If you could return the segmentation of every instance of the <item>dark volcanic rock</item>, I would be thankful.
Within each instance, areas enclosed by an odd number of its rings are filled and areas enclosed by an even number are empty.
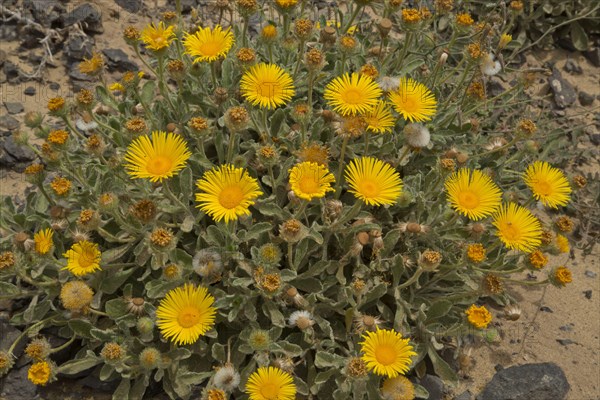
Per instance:
[[[13,117],[9,115],[2,115],[4,116],[0,116],[0,131],[12,131],[18,129],[20,125],[19,121]]]
[[[7,80],[11,83],[15,83],[19,82],[20,75],[20,71],[18,66],[12,62],[7,60],[4,64],[3,67],[3,71],[5,75]]]
[[[35,154],[32,150],[27,147],[21,146],[14,142],[13,137],[9,135],[4,141],[3,146],[6,151],[15,159],[19,161],[31,161],[35,159]]]
[[[2,398],[14,400],[30,400],[36,398],[38,388],[27,379],[28,367],[25,366],[20,368],[13,368],[4,378],[0,379],[0,397]]]
[[[600,67],[600,46],[599,46],[584,53],[585,57],[596,67]]]
[[[554,99],[556,104],[559,108],[563,109],[571,105],[575,102],[577,98],[575,90],[573,86],[566,80],[562,76],[559,70],[553,67],[552,70],[552,76],[548,77],[548,82],[552,91],[554,95]]]
[[[87,36],[81,35],[70,35],[66,43],[65,48],[65,53],[69,60],[70,61],[80,61],[84,59],[92,56],[94,41],[93,39]]]
[[[115,0],[115,3],[123,9],[131,13],[138,13],[142,8],[142,0]]]
[[[4,104],[9,114],[16,114],[20,113],[24,111],[24,108],[22,104],[18,102],[6,102],[5,100]]]
[[[80,22],[84,30],[88,33],[102,33],[103,31],[101,13],[97,7],[89,3],[84,3],[65,15],[63,19],[63,23],[65,27],[71,26]]]
[[[56,27],[57,23],[61,15],[65,13],[65,8],[58,2],[54,0],[24,0],[23,4],[23,8],[30,14],[32,18],[41,25],[47,27]]]
[[[581,67],[575,60],[569,59],[565,62],[563,69],[563,70],[571,74],[576,74],[578,75],[583,73],[583,71]]]
[[[420,380],[419,384],[425,388],[430,394],[429,399],[442,399],[444,391],[444,384],[442,380],[436,376],[430,375],[428,374]]]
[[[480,400],[564,400],[570,388],[570,386],[562,369],[555,364],[551,363],[541,363],[539,364],[528,364],[507,368],[497,372],[481,394],[476,398]]]
[[[24,91],[23,93],[28,96],[34,96],[36,93],[36,91],[35,87],[31,86],[28,86]]]
[[[579,91],[578,97],[579,101],[582,106],[587,106],[593,104],[594,100],[595,100],[595,96],[590,94],[583,91]]]
[[[117,70],[122,72],[138,70],[139,69],[136,63],[130,60],[126,53],[119,49],[105,49],[101,51],[107,57],[107,64],[109,71],[113,71]]]
[[[70,66],[69,73],[68,73],[71,78],[78,81],[93,81],[93,78],[88,75],[84,74],[79,71],[79,63],[75,63]]]

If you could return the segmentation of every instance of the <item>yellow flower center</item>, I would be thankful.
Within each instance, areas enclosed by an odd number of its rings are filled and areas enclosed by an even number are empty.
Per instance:
[[[147,167],[148,172],[154,175],[162,175],[166,173],[170,170],[172,166],[172,162],[168,157],[164,156],[157,156],[148,161]]]
[[[361,92],[355,89],[349,89],[344,93],[343,98],[346,103],[355,104],[361,102],[362,98]]]
[[[93,252],[88,250],[84,250],[81,254],[78,261],[80,267],[86,269],[84,268],[89,268],[91,265],[95,263],[95,258],[96,260],[95,253]]]
[[[521,233],[519,229],[511,223],[509,222],[504,225],[501,231],[504,237],[506,237],[508,240],[515,241],[519,240],[521,236]]]
[[[393,347],[388,345],[378,345],[375,351],[375,357],[377,361],[381,364],[385,366],[391,365],[396,359],[396,355]]]
[[[244,195],[240,187],[238,186],[231,186],[223,189],[219,196],[219,202],[224,208],[228,209],[232,209],[238,206],[243,201]]]
[[[217,41],[208,41],[206,42],[201,44],[200,47],[200,52],[205,56],[214,56],[218,55],[221,50],[223,46],[221,42]]]
[[[404,95],[402,106],[405,112],[412,113],[416,112],[419,109],[417,104],[418,104],[413,97],[408,96]]]
[[[374,182],[372,181],[363,181],[358,184],[359,188],[359,192],[368,198],[372,198],[377,197],[380,193],[380,189],[378,185]]]
[[[552,194],[552,188],[550,184],[546,181],[539,181],[535,183],[534,187],[536,192],[544,196],[548,196]]]
[[[179,314],[177,320],[180,326],[184,328],[189,328],[197,324],[200,319],[200,315],[199,310],[195,307],[189,306],[182,309]]]
[[[306,176],[301,178],[299,182],[299,186],[303,193],[310,194],[317,193],[319,189],[319,183],[317,179],[314,179],[317,177],[306,177]]]
[[[278,398],[279,390],[278,386],[272,383],[263,383],[260,390],[261,395],[265,398],[271,400],[275,400]]]
[[[156,36],[154,39],[154,40],[156,47],[161,47],[165,46],[166,42],[165,38],[162,36]]]
[[[468,191],[464,192],[460,192],[458,196],[459,202],[461,206],[467,209],[474,209],[478,207],[480,203],[479,197],[473,193]]]

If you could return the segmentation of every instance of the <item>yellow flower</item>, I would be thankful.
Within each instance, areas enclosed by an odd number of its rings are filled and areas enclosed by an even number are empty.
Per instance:
[[[52,229],[48,228],[38,232],[34,235],[35,251],[39,254],[47,254],[53,246],[53,242],[52,240],[54,232]]]
[[[295,93],[293,81],[290,75],[280,67],[274,64],[260,63],[251,67],[242,77],[240,83],[241,92],[244,98],[255,106],[270,109],[283,105],[290,101],[292,97]]]
[[[326,21],[325,25],[328,27],[332,27],[341,28],[341,23],[342,22],[333,20],[329,19],[331,20],[326,20]],[[357,26],[355,25],[351,25],[353,26],[350,26],[346,32],[346,33],[350,35],[354,34],[357,28]],[[321,25],[319,21],[318,20],[315,24],[315,28],[317,29],[321,29]]]
[[[47,106],[48,110],[52,112],[56,112],[61,110],[64,107],[65,103],[65,99],[61,97],[54,97],[49,100]]]
[[[290,374],[276,367],[262,367],[250,375],[246,384],[245,391],[249,396],[249,400],[292,400],[296,399],[296,387]]]
[[[41,361],[32,364],[28,370],[28,378],[32,383],[36,385],[45,386],[48,382],[51,376],[51,369],[47,361]]]
[[[561,266],[557,268],[556,268],[554,272],[552,277],[555,283],[559,286],[566,286],[567,283],[571,283],[572,281],[572,273],[567,267]]]
[[[125,87],[120,83],[118,82],[114,82],[116,83],[111,84],[108,89],[111,91],[116,91],[123,92],[125,91]]]
[[[49,133],[47,139],[48,142],[53,144],[60,145],[64,144],[67,140],[69,135],[67,131],[62,129],[60,130],[54,130]]]
[[[286,8],[290,8],[296,5],[298,1],[299,0],[275,0],[276,4],[280,7],[285,9]]]
[[[132,141],[128,148],[125,156],[127,173],[133,178],[148,178],[152,182],[160,181],[175,175],[184,167],[187,160],[191,155],[184,140],[180,135],[173,133],[167,133],[160,131],[153,131],[151,140],[149,135],[140,136]]]
[[[233,45],[234,41],[233,34],[229,28],[224,31],[220,25],[216,25],[212,31],[209,27],[201,28],[194,34],[186,34],[183,41],[185,49],[185,53],[193,58],[193,63],[204,62],[212,62],[226,56]]]
[[[153,23],[145,27],[142,31],[140,37],[141,41],[145,44],[147,48],[156,51],[162,50],[164,48],[168,47],[175,38],[175,32],[174,34],[175,25],[173,25],[166,27],[162,20],[157,26]]]
[[[366,363],[368,369],[378,375],[382,375],[393,378],[408,371],[412,361],[411,357],[417,355],[409,343],[409,339],[403,339],[400,333],[393,330],[384,329],[384,330],[379,329],[376,331],[367,331],[363,336],[364,341],[360,343],[363,361]]]
[[[470,14],[466,13],[461,13],[456,16],[456,20],[457,24],[463,26],[467,27],[473,25],[474,21]]]
[[[402,182],[398,173],[392,166],[382,161],[372,157],[362,157],[359,159],[355,159],[346,167],[345,176],[350,187],[349,191],[355,195],[355,197],[363,201],[369,205],[395,204],[401,193],[402,187]]]
[[[326,86],[324,93],[324,98],[334,110],[344,116],[367,112],[377,105],[380,96],[382,92],[378,85],[369,76],[356,73],[351,74],[347,73],[342,76],[334,79]]]
[[[212,306],[215,300],[213,296],[209,294],[206,288],[202,287],[196,287],[191,284],[186,284],[182,287],[179,287],[169,291],[166,296],[160,303],[156,311],[157,325],[164,337],[178,344],[192,344],[196,342],[201,335],[203,335],[214,326],[215,320],[216,309]]]
[[[520,250],[529,253],[535,250],[541,243],[542,229],[539,221],[529,210],[514,203],[510,203],[507,205],[502,205],[493,218],[493,224],[497,229],[497,235],[504,244],[510,249]]]
[[[560,206],[564,206],[569,202],[570,198],[571,188],[567,179],[561,170],[553,167],[548,162],[537,161],[528,166],[523,178],[527,186],[532,190],[534,198],[540,201],[545,205],[556,209]]]
[[[419,10],[412,8],[402,9],[402,16],[403,22],[404,22],[408,24],[415,24],[421,21],[422,16]]]
[[[51,187],[57,195],[62,196],[67,194],[71,188],[72,184],[71,181],[63,177],[55,177],[50,184]]]
[[[79,71],[84,74],[93,75],[99,73],[104,65],[104,61],[102,57],[99,53],[94,53],[90,59],[83,58],[85,59],[79,64]]]
[[[502,34],[499,41],[498,48],[501,49],[505,48],[512,40],[512,35],[505,33],[503,34]]]
[[[376,133],[391,133],[396,121],[392,114],[389,106],[385,102],[380,100],[375,107],[368,111],[363,117],[367,124],[367,130]]]
[[[567,238],[563,235],[557,234],[556,239],[556,243],[558,250],[562,253],[568,253],[570,250],[569,242]]]
[[[475,221],[483,218],[495,212],[500,205],[501,201],[501,191],[489,176],[478,170],[471,170],[463,168],[451,175],[446,181],[445,185],[447,193],[447,200],[452,207],[461,214]]]
[[[331,183],[335,183],[335,178],[326,167],[314,162],[301,162],[288,171],[290,175],[289,181],[291,188],[297,197],[310,201],[314,198],[320,198],[325,196],[326,192],[335,190],[331,187]]]
[[[473,303],[465,312],[467,316],[468,321],[475,327],[479,329],[485,329],[491,321],[492,317],[491,313],[487,310],[485,306],[476,307]]]
[[[328,147],[315,142],[306,144],[305,142],[302,146],[300,150],[295,153],[301,162],[313,162],[324,166],[328,166],[329,153],[329,149]]]
[[[390,93],[389,98],[395,110],[402,115],[404,119],[413,122],[418,122],[429,121],[436,111],[437,102],[433,93],[424,85],[410,78],[402,77],[398,89]]]
[[[540,250],[536,250],[529,254],[529,255],[528,259],[530,264],[535,268],[540,269],[544,267],[547,263],[548,259]]]
[[[63,269],[67,269],[76,276],[82,276],[96,271],[101,269],[100,267],[101,253],[98,248],[98,244],[87,241],[82,241],[72,245],[71,249],[64,253],[63,255],[67,260],[67,266]]]
[[[384,400],[413,400],[415,397],[414,384],[404,376],[400,375],[394,378],[389,378],[384,381],[381,390],[382,395]]]
[[[480,243],[474,243],[467,246],[467,257],[472,261],[476,263],[482,262],[486,257],[486,250],[484,246]]]
[[[254,204],[254,199],[263,194],[260,190],[257,180],[253,178],[243,168],[236,168],[232,165],[227,164],[213,169],[205,173],[202,179],[197,181],[197,187],[201,190],[196,195],[196,201],[200,203],[197,207],[200,208],[218,222],[225,218],[225,223],[235,220],[242,215],[250,215],[249,206]]]
[[[273,39],[277,36],[277,29],[275,25],[271,24],[266,24],[263,28],[261,32],[261,35],[263,38],[268,40]]]

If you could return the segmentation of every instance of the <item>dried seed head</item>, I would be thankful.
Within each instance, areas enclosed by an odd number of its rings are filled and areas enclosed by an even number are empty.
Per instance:
[[[85,89],[82,89],[77,93],[76,98],[77,103],[78,103],[83,106],[90,106],[92,105],[94,101],[94,97],[93,93],[89,90]]]
[[[519,319],[522,313],[522,311],[521,307],[517,304],[509,304],[511,305],[507,305],[504,309],[504,314],[506,318],[512,321],[515,321]]]
[[[293,359],[288,356],[279,356],[273,360],[272,365],[278,368],[291,374],[295,371],[294,370],[295,365]]]
[[[335,44],[336,38],[336,31],[334,27],[330,26],[326,26],[320,30],[320,35],[319,42],[325,45],[330,46],[334,44]]]
[[[206,399],[209,400],[227,400],[228,396],[227,395],[223,390],[219,389],[208,389],[206,392]]]
[[[5,251],[1,253],[0,254],[0,271],[4,269],[7,269],[11,267],[15,264],[15,260],[14,253],[11,251]]]
[[[282,223],[279,228],[281,238],[289,243],[295,243],[301,240],[307,235],[306,228],[299,220],[295,219],[291,219]]]
[[[302,40],[305,40],[309,38],[312,32],[313,28],[313,22],[307,19],[299,19],[295,21],[294,28],[295,35]]]
[[[256,54],[254,50],[250,48],[246,48],[244,47],[239,49],[236,55],[236,56],[238,60],[239,61],[244,64],[249,64],[253,63],[256,59]]]
[[[223,264],[221,256],[219,253],[211,249],[203,249],[196,253],[192,261],[192,265],[195,272],[202,277],[213,280],[219,278],[223,270]]]
[[[296,311],[291,314],[289,318],[289,325],[297,327],[302,330],[305,330],[311,327],[315,322],[311,313],[302,309],[301,311]]]
[[[65,309],[75,312],[81,313],[85,313],[91,303],[94,293],[88,285],[82,281],[68,281],[62,287],[59,297]]]
[[[499,276],[492,273],[487,273],[483,279],[483,289],[486,293],[494,295],[502,293],[504,289],[502,282]]]
[[[368,371],[367,372],[367,367],[365,363],[362,358],[358,357],[351,357],[346,365],[346,372],[350,377],[355,379],[358,378],[362,378],[366,376]]]
[[[271,294],[277,291],[281,286],[281,278],[279,273],[271,273],[262,275],[260,285],[265,292]]]
[[[171,122],[166,125],[166,131],[169,132],[175,132],[176,128],[177,130],[177,125],[175,123]]]
[[[153,220],[157,213],[157,208],[155,204],[152,200],[146,199],[142,199],[134,204],[131,208],[131,212],[134,216],[136,218],[142,223],[146,224]]]
[[[316,48],[312,48],[306,52],[304,56],[304,61],[306,65],[309,70],[314,71],[321,69],[325,63],[325,57],[322,51]]]
[[[569,217],[565,216],[560,216],[556,221],[556,225],[557,227],[561,232],[568,233],[572,232],[574,227],[574,223]]]
[[[456,161],[460,164],[464,164],[468,161],[469,157],[466,153],[460,152],[458,152],[456,156]]]
[[[217,370],[213,378],[213,382],[215,386],[219,388],[228,392],[234,391],[238,386],[240,382],[240,375],[231,364],[227,364]]]
[[[138,297],[134,297],[132,298],[127,298],[125,299],[126,303],[126,307],[128,312],[135,315],[140,315],[144,313],[144,310],[145,302],[144,298]]]
[[[325,209],[324,211],[326,220],[331,223],[338,219],[342,212],[343,208],[343,204],[340,200],[330,199],[325,202]]]
[[[403,132],[405,139],[409,146],[416,148],[422,148],[427,146],[430,142],[431,136],[429,131],[426,127],[419,123],[409,123],[404,127]]]
[[[35,361],[42,361],[46,359],[50,354],[51,348],[50,344],[45,337],[41,337],[32,340],[27,346],[24,351],[26,355],[30,358]]]
[[[360,74],[368,76],[374,80],[378,78],[379,72],[375,66],[369,63],[363,65],[360,70]]]
[[[7,352],[2,350],[1,352],[0,350],[0,377],[2,377],[11,369],[14,364],[14,359],[13,355]]]
[[[378,22],[377,27],[379,32],[382,37],[383,38],[387,37],[392,27],[392,21],[387,18],[383,18]]]
[[[125,122],[125,128],[131,133],[141,134],[142,133],[146,131],[147,127],[146,123],[145,122],[142,118],[138,117],[135,117]]]
[[[365,281],[359,278],[355,278],[352,283],[351,286],[356,295],[363,293],[366,289],[366,285]]]
[[[577,176],[573,177],[573,181],[578,188],[580,189],[584,188],[587,184],[587,180],[584,176],[580,175],[575,175]]]

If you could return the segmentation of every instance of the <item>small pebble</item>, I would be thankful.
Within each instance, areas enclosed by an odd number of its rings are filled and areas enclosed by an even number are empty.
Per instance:
[[[551,313],[553,313],[553,310],[549,307],[545,306],[541,306],[543,307],[540,307],[540,311]]]
[[[591,299],[592,297],[592,290],[587,290],[583,292],[585,297],[587,298],[585,299]]]
[[[597,277],[597,273],[594,272],[589,270],[586,270],[585,273],[584,273],[586,277],[591,278],[595,278]]]

